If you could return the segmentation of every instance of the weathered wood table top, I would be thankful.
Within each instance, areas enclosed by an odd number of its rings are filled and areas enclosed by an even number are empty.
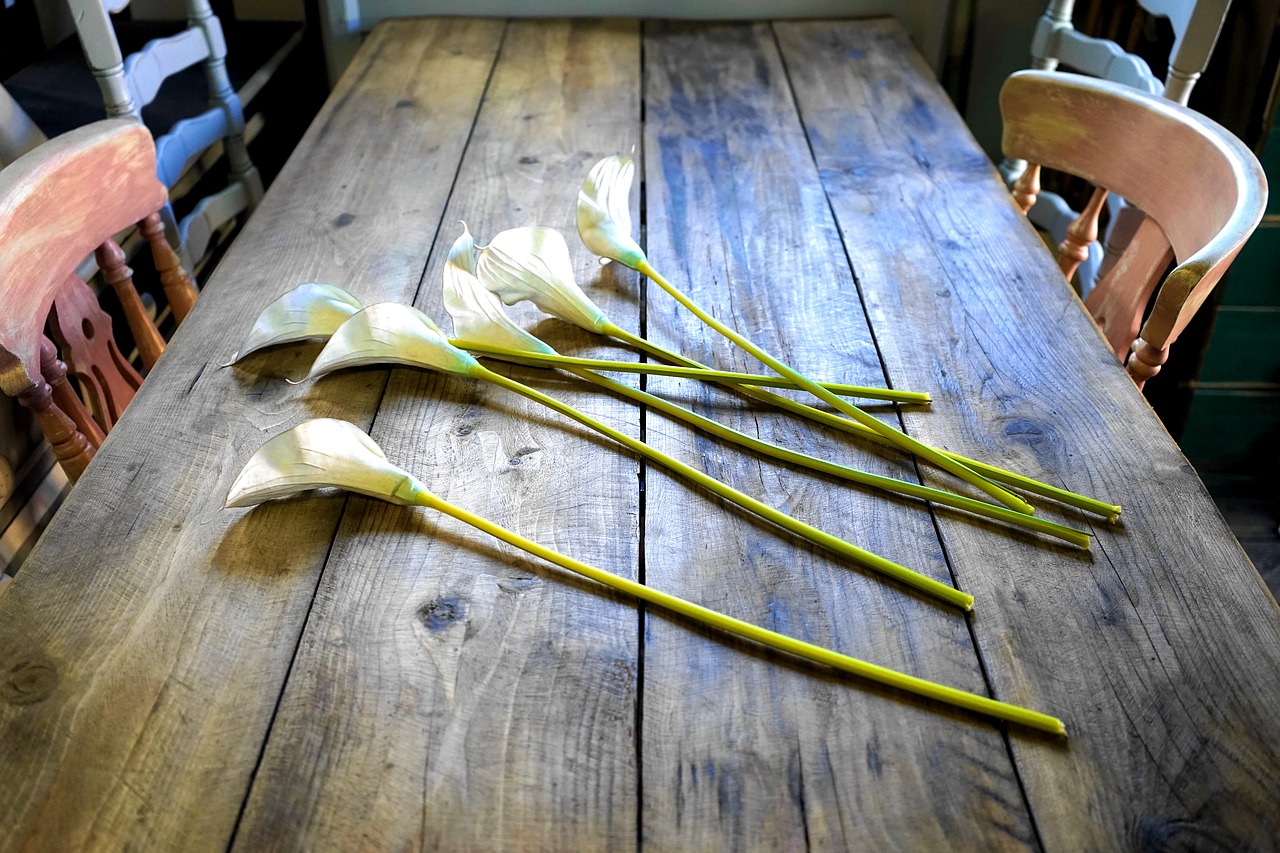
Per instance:
[[[0,603],[0,848],[196,850],[615,849],[1266,849],[1280,839],[1280,617],[1199,480],[1113,358],[899,26],[887,21],[727,24],[442,19],[385,23],[370,37],[156,369]],[[441,267],[464,219],[482,244],[500,229],[540,223],[567,233],[580,282],[616,323],[717,366],[762,370],[618,263],[601,268],[574,235],[578,185],[597,158],[634,149],[645,184],[632,203],[652,263],[729,323],[815,377],[931,391],[933,406],[872,409],[925,441],[1125,506],[1120,525],[1043,503],[1040,514],[1095,533],[1091,551],[762,461],[563,375],[509,367],[519,377],[803,519],[975,595],[968,617],[791,537],[511,393],[417,370],[363,368],[294,387],[319,347],[287,346],[221,370],[267,302],[305,280],[339,284],[365,301],[408,301],[442,322]],[[444,498],[575,557],[765,626],[914,674],[1063,717],[1067,740],[1010,727],[729,639],[534,560],[442,515],[334,493],[224,511],[230,481],[266,438],[317,415],[353,421]],[[751,433],[872,471],[952,485],[927,465],[687,382],[651,379],[647,385]],[[521,306],[515,317],[564,352],[639,357]]]

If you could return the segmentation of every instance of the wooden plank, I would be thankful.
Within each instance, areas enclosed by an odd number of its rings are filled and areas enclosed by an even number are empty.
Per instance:
[[[309,416],[337,415],[369,422],[386,374],[367,373],[335,379],[323,394],[287,385],[280,376],[303,373],[315,347],[292,348],[253,359],[243,368],[220,370],[267,301],[301,281],[322,280],[349,287],[364,299],[401,298],[414,292],[500,38],[502,22],[441,21],[411,25],[423,38],[405,43],[390,28],[365,43],[358,72],[336,91],[215,274],[192,313],[0,603],[0,727],[5,783],[0,789],[0,849],[224,849],[239,812],[343,505],[343,498],[281,504],[248,516],[221,510],[226,491],[245,458],[267,437]]]
[[[895,24],[779,24],[776,29],[811,144],[890,374],[898,384],[927,387],[935,393],[933,412],[907,418],[910,430],[925,440],[1125,505],[1123,525],[1097,525],[1093,556],[993,546],[991,540],[940,518],[943,540],[960,581],[980,602],[974,632],[998,697],[1059,713],[1072,733],[1066,744],[1013,735],[1011,744],[1045,848],[1112,849],[1136,846],[1271,848],[1280,834],[1280,720],[1273,711],[1280,692],[1280,620],[1272,602],[1192,470],[1119,368],[956,115]]]
[[[983,720],[701,631],[652,611],[645,632],[643,718],[643,843],[653,849],[1005,849],[1034,845],[1034,835],[1001,733]],[[885,378],[768,25],[647,26],[644,161],[648,247],[653,264],[720,318],[804,371],[838,381],[880,385]],[[751,621],[900,670],[982,693],[985,687],[964,617],[700,495],[651,467],[646,470],[645,582]],[[648,418],[648,439],[676,456],[699,459],[707,471],[812,523],[941,580],[949,574],[927,509],[769,464],[698,437],[658,417]],[[651,382],[747,432],[873,471],[912,478],[915,470],[902,458],[704,390]],[[654,286],[647,299],[649,336],[701,360],[759,372],[763,367],[725,345]],[[972,535],[990,545],[1000,537],[976,524]]]
[[[635,606],[446,518],[365,501],[353,501],[331,556],[235,845],[240,849],[591,849],[632,847],[636,837],[635,713],[639,622]],[[511,21],[416,302],[418,307],[448,326],[439,291],[444,260],[464,218],[481,244],[499,230],[534,223],[559,228],[569,240],[580,282],[587,286],[601,269],[575,237],[576,198],[580,182],[593,162],[639,141],[640,46],[636,21]],[[396,371],[372,433],[389,455],[419,474],[442,497],[558,550],[629,577],[637,576],[637,461],[575,425],[502,389],[479,387],[414,371]],[[632,405],[530,370],[512,374],[636,436],[641,416]],[[521,309],[522,323],[567,352],[598,349],[587,334]],[[607,270],[591,293],[618,324],[635,328],[638,310],[629,289],[618,288]],[[415,38],[411,29],[388,34],[394,40]]]

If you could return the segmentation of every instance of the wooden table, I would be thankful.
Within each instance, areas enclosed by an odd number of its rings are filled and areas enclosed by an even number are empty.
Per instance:
[[[1266,849],[1280,839],[1280,623],[1276,607],[1192,470],[1113,358],[900,28],[889,21],[686,25],[445,19],[386,23],[373,33],[116,430],[0,603],[0,848],[9,849],[826,849]],[[464,218],[482,242],[503,228],[539,223],[568,233],[580,280],[616,323],[717,365],[759,369],[626,269],[599,267],[573,236],[577,188],[592,162],[635,147],[646,181],[635,210],[652,262],[722,318],[815,376],[932,391],[932,408],[903,407],[904,428],[926,441],[1125,505],[1119,526],[1042,504],[1042,514],[1096,533],[1091,553],[759,461],[623,401],[530,369],[515,374],[796,515],[975,595],[969,618],[798,541],[512,394],[416,370],[359,369],[295,387],[318,348],[291,346],[222,370],[263,305],[300,281],[338,283],[366,301],[407,300],[441,321],[441,264]],[[230,481],[264,439],[316,415],[352,420],[444,497],[568,554],[738,616],[894,668],[1060,715],[1070,739],[1036,735],[760,650],[609,593],[435,514],[338,494],[223,511]],[[917,476],[901,457],[677,380],[649,384],[752,433],[882,473]],[[516,316],[563,351],[637,356],[521,308]]]

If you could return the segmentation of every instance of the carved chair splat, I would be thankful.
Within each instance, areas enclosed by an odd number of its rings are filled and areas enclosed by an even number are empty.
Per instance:
[[[1010,76],[1000,94],[1004,153],[1033,163],[1014,198],[1025,213],[1027,196],[1034,198],[1034,167],[1042,165],[1081,177],[1102,188],[1091,203],[1100,206],[1107,190],[1121,195],[1145,214],[1128,245],[1087,298],[1086,305],[1138,386],[1158,372],[1174,342],[1260,221],[1266,205],[1267,183],[1259,161],[1243,143],[1219,125],[1186,108],[1122,85],[1073,74],[1027,71]],[[1161,280],[1171,255],[1178,266]],[[1144,323],[1143,315],[1153,292],[1154,304]]]
[[[77,479],[142,382],[142,378],[123,356],[113,340],[110,317],[101,309],[91,289],[74,274],[79,263],[93,253],[120,301],[145,366],[150,367],[164,349],[164,341],[143,306],[114,235],[138,223],[158,234],[155,216],[167,200],[167,191],[156,175],[155,147],[148,130],[130,119],[108,119],[66,133],[21,156],[0,174],[0,387],[34,412],[69,478]],[[155,261],[163,276],[167,272],[177,301],[194,299],[194,288],[164,239]],[[46,322],[61,348],[63,362],[44,333]],[[65,376],[74,375],[84,399],[78,398]]]

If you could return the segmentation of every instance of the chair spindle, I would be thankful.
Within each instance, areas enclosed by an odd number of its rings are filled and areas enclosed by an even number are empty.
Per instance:
[[[143,219],[139,224],[140,231],[150,245],[151,253],[172,313],[177,323],[183,322],[198,298],[198,290],[182,264],[177,253],[167,241],[160,213],[156,212]]]
[[[132,281],[133,271],[127,266],[125,253],[114,239],[109,239],[96,250],[96,258],[105,279],[113,288],[118,297],[144,366],[148,370],[153,367],[165,348],[164,340],[146,311]]]
[[[53,403],[51,386],[42,379],[17,396],[19,403],[35,414],[45,436],[53,448],[56,457],[70,480],[75,481],[82,475],[93,455],[94,451],[84,436],[77,430],[74,422]]]
[[[1088,259],[1090,246],[1097,240],[1099,231],[1098,222],[1100,214],[1108,194],[1106,189],[1100,186],[1095,188],[1086,206],[1068,227],[1066,236],[1058,248],[1058,262],[1061,270],[1068,281],[1072,279],[1081,263]]]
[[[1013,184],[1013,196],[1023,214],[1028,214],[1035,203],[1036,199],[1040,192],[1040,165],[1029,162],[1022,173]]]
[[[41,342],[40,349],[42,375],[51,388],[54,405],[69,417],[95,452],[105,439],[104,433],[66,379],[68,371],[67,365],[58,357],[56,347],[46,336]]]

